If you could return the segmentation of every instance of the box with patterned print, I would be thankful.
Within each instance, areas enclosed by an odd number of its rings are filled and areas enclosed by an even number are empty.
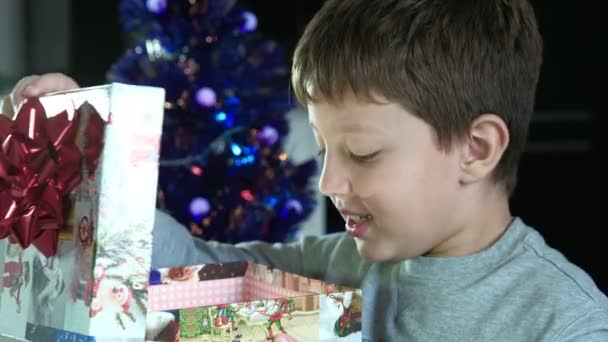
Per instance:
[[[150,280],[146,340],[167,342],[184,341],[268,341],[360,341],[362,296],[359,289],[346,288],[314,279],[303,277],[270,267],[244,262],[213,264],[152,270]]]
[[[147,284],[150,267],[158,169],[159,148],[164,112],[165,97],[163,88],[112,83],[106,85],[84,88],[27,99],[12,117],[0,115],[0,340],[59,341],[142,340],[145,333],[147,309]]]

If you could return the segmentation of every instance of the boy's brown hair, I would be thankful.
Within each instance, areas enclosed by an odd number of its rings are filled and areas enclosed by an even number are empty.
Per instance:
[[[495,181],[502,183],[510,195],[515,187],[519,160],[524,149],[529,123],[534,107],[535,94],[542,58],[542,39],[538,31],[534,10],[527,0],[328,0],[308,25],[295,50],[292,71],[292,83],[297,99],[304,104],[317,101],[338,102],[348,91],[365,100],[374,100],[375,93],[399,104],[435,128],[440,148],[448,151],[454,142],[465,137],[473,120],[483,113],[495,113],[503,119],[510,131],[510,142],[494,173]]]

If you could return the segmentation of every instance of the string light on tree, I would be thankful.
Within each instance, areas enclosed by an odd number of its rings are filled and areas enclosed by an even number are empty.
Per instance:
[[[149,11],[153,13],[158,14],[162,13],[166,10],[167,6],[167,0],[146,0],[146,6]]]
[[[227,114],[225,112],[221,111],[217,113],[216,112],[215,119],[218,122],[222,122],[226,120],[227,116]]]
[[[279,138],[279,134],[276,129],[270,126],[264,126],[260,132],[258,133],[258,137],[259,141],[268,145],[272,145],[276,143],[277,142]]]
[[[194,217],[200,217],[204,216],[209,213],[211,207],[209,201],[206,199],[202,197],[197,197],[192,200],[189,207],[191,215]]]
[[[217,98],[216,93],[211,88],[207,87],[201,87],[196,93],[196,100],[201,106],[208,107],[212,107],[216,104]]]
[[[230,149],[231,147],[232,154],[235,156],[240,156],[242,152],[242,150],[240,146],[238,144],[232,143]]]
[[[242,190],[240,194],[241,194],[242,199],[248,202],[250,202],[254,200],[255,198],[251,190],[245,189],[246,190]]]
[[[201,176],[203,173],[203,169],[200,167],[195,165],[191,167],[191,173],[197,176]]]
[[[281,216],[285,217],[289,215],[291,213],[299,214],[303,211],[303,207],[301,203],[298,201],[294,199],[289,199],[285,204],[281,211]]]
[[[244,11],[246,12],[243,12],[242,16],[244,20],[243,24],[241,26],[241,31],[244,32],[252,32],[256,30],[258,24],[257,17],[253,13],[249,11]]]

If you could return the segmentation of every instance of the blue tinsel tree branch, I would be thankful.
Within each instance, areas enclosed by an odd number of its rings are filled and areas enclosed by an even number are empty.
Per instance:
[[[122,0],[119,5],[124,32],[133,46],[108,70],[109,81],[164,87],[167,92],[159,178],[159,205],[188,227],[198,237],[232,243],[249,240],[286,241],[297,231],[298,224],[310,215],[316,205],[309,181],[316,171],[315,160],[297,166],[292,164],[283,149],[283,141],[288,132],[287,112],[292,109],[288,85],[289,69],[279,46],[256,32],[257,20],[255,14],[232,1],[220,0]]]

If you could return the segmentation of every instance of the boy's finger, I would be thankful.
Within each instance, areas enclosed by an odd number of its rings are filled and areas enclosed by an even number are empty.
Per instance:
[[[23,78],[17,82],[17,83],[14,87],[11,93],[11,97],[12,103],[16,106],[24,99],[24,95],[23,93],[25,88],[27,87],[41,77],[38,75],[32,75]]]
[[[23,98],[40,96],[41,95],[52,92],[69,90],[79,88],[78,84],[71,78],[65,75],[58,73],[52,73],[50,74],[46,74],[34,80],[24,87],[22,94]]]

